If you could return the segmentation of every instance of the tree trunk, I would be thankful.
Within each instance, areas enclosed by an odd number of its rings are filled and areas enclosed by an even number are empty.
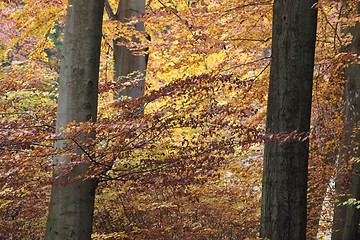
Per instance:
[[[275,0],[273,10],[272,61],[271,65],[266,128],[269,134],[290,133],[297,130],[298,133],[308,133],[310,124],[313,73],[317,20],[317,11],[314,7],[316,0]],[[308,142],[294,137],[291,142],[281,143],[277,140],[265,143],[262,196],[260,237],[279,240],[300,239],[306,239],[306,219],[307,215],[306,208],[308,149]]]
[[[60,75],[58,108],[57,119],[57,132],[61,133],[62,129],[66,128],[67,124],[73,121],[79,122],[96,121],[97,115],[98,83],[103,11],[104,7],[104,0],[69,0],[69,5],[66,20]],[[95,190],[97,184],[95,180],[73,180],[78,176],[86,172],[90,164],[81,164],[70,172],[66,172],[65,166],[69,163],[69,157],[64,155],[54,158],[55,167],[54,172],[54,184],[52,188],[49,213],[48,218],[45,239],[53,240],[76,239],[91,239],[92,220],[94,205]],[[60,150],[67,142],[63,140],[56,143],[56,148]],[[73,152],[80,154],[84,154],[78,149]],[[84,144],[86,140],[80,143]]]
[[[147,65],[147,56],[136,55],[126,47],[117,45],[122,39],[118,39],[114,41],[114,77],[117,78],[121,76],[126,76],[131,73],[136,72],[143,74],[143,78],[145,76],[145,72]],[[117,20],[121,22],[125,22],[132,16],[139,16],[145,12],[146,0],[121,0],[118,7],[117,12],[114,17]],[[144,93],[145,80],[141,80],[135,87],[133,86],[122,90],[119,94],[123,96],[127,96],[133,98],[141,97]],[[135,28],[139,31],[145,31],[144,24],[143,22],[135,24]],[[124,78],[123,81],[128,81],[128,78]],[[135,41],[137,39],[132,39]]]
[[[360,65],[356,63],[353,63],[348,67],[346,75],[347,79],[344,96],[345,97],[344,118],[345,123],[343,140],[339,158],[339,163],[338,172],[336,178],[336,192],[338,196],[335,207],[334,214],[332,240],[353,240],[360,239],[359,223],[360,212],[355,205],[341,205],[350,198],[360,199],[360,163],[350,161],[353,159],[358,159],[360,155],[358,148],[360,141],[360,132],[359,134],[360,121]],[[353,38],[351,46],[351,51],[356,54],[360,54],[360,23],[357,23],[355,27],[351,32],[353,33]]]

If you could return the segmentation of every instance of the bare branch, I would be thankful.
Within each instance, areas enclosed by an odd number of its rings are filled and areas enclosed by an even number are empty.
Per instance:
[[[269,38],[263,39],[255,39],[239,38],[234,39],[222,40],[225,41],[249,41],[266,42],[270,40],[271,38],[270,36]]]
[[[39,119],[30,113],[23,109],[19,107],[12,105],[12,107],[18,110],[19,110],[25,114],[30,116],[34,119],[38,121],[40,121]],[[43,125],[51,128],[56,129],[56,127],[48,124],[45,124]],[[5,101],[0,99],[0,101],[6,104],[6,102]]]
[[[243,8],[251,6],[264,5],[270,5],[274,2],[272,1],[266,1],[264,2],[258,2],[247,4],[241,5],[227,10],[224,12],[229,12]]]

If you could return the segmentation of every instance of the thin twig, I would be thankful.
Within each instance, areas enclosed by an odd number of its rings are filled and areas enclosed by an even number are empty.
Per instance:
[[[251,41],[262,42],[266,42],[270,40],[271,39],[273,38],[269,37],[265,39],[255,39],[239,38],[234,39],[222,40],[225,41]]]
[[[198,40],[195,35],[193,31],[191,30],[190,26],[187,21],[188,20],[185,20],[182,18],[171,8],[171,11],[179,20],[183,21],[190,32],[195,39],[196,42],[198,42]],[[157,1],[164,6],[166,8],[167,6],[160,0]]]
[[[110,20],[111,18],[111,20],[115,19],[115,15],[112,9],[108,0],[105,0],[105,9]]]
[[[86,149],[83,148],[75,139],[71,138],[71,139],[78,147],[83,152],[87,155],[91,162],[93,162],[93,163],[107,167],[109,169],[111,169],[112,166],[110,165],[106,165],[108,164],[101,163],[95,160],[94,159],[86,150]]]
[[[258,62],[268,59],[270,58],[268,57],[264,57],[266,58],[261,58],[251,62],[248,62],[241,64],[228,68],[224,70],[221,71],[224,72],[225,72],[232,69],[248,65]]]
[[[19,110],[25,114],[29,115],[30,116],[35,119],[35,120],[40,121],[39,119],[30,113],[23,109],[19,107],[15,106],[12,104],[11,104],[13,108],[17,109],[18,110]],[[55,129],[57,128],[53,126],[48,124],[44,124],[44,126],[47,126],[51,128]],[[0,101],[6,104],[6,101],[0,99]]]
[[[273,1],[267,1],[265,2],[258,2],[247,4],[241,5],[227,10],[224,12],[229,12],[243,8],[251,6],[264,5],[268,5],[272,4]]]
[[[332,25],[328,19],[326,14],[321,6],[317,9],[321,9],[320,10],[323,14],[326,21],[334,31],[335,35],[339,42],[341,47],[343,47],[342,41],[340,36],[339,36],[336,28]]]

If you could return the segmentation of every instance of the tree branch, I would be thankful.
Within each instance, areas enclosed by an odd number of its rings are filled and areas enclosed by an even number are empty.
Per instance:
[[[112,9],[108,0],[105,0],[105,9],[109,18],[112,20],[115,19],[115,15]]]

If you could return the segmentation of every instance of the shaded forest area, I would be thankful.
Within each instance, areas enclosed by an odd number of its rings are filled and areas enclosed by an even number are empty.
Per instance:
[[[1,0],[0,6],[0,239],[326,239],[360,240],[360,170],[359,145],[360,67],[358,62],[360,49],[359,0],[331,1],[293,0],[256,1],[252,0],[83,0]]]

